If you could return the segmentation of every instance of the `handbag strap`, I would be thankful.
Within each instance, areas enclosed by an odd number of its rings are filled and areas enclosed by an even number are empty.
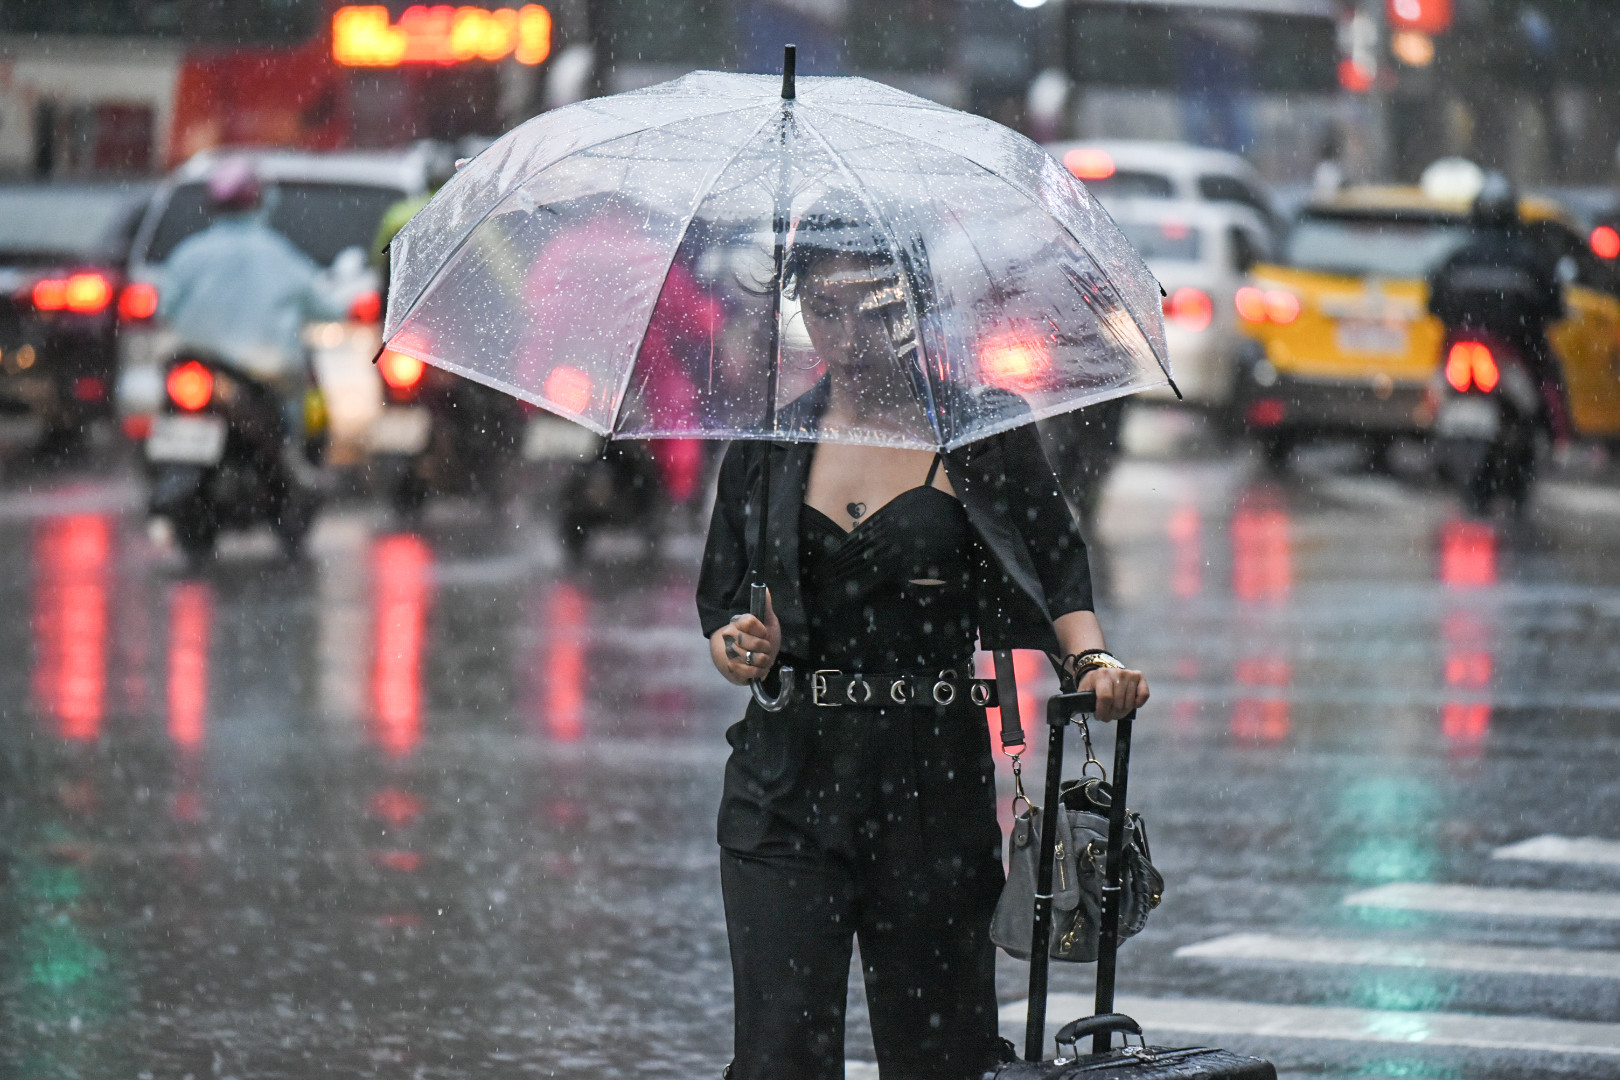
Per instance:
[[[1013,655],[1011,649],[1000,649],[993,652],[994,667],[1001,722],[1000,738],[1003,752],[1016,758],[1027,744],[1021,721]]]

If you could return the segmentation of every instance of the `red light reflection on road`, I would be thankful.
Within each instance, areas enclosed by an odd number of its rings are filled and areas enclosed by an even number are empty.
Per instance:
[[[415,534],[396,534],[379,538],[372,547],[374,610],[374,654],[372,678],[373,715],[370,735],[375,744],[388,756],[403,757],[413,752],[422,738],[422,702],[421,673],[432,594],[431,572],[434,555],[429,545]]]
[[[414,822],[420,815],[423,809],[422,802],[417,796],[399,787],[388,787],[376,792],[369,801],[368,809],[371,814],[387,822],[395,829],[402,828]]]
[[[1454,518],[1443,525],[1441,535],[1440,577],[1443,583],[1453,589],[1479,588],[1495,584],[1498,579],[1497,552],[1497,536],[1494,528],[1488,523]]]
[[[35,532],[34,634],[37,648],[33,684],[37,706],[53,720],[59,737],[74,741],[89,741],[100,737],[105,712],[112,543],[112,522],[106,515],[75,515],[45,519]]]
[[[1191,598],[1201,594],[1203,586],[1203,564],[1200,515],[1195,507],[1185,506],[1175,511],[1169,519],[1167,530],[1173,546],[1172,586],[1175,595],[1181,598]]]
[[[1238,599],[1245,602],[1279,603],[1287,599],[1292,590],[1293,576],[1290,516],[1275,493],[1261,488],[1244,495],[1233,517],[1231,526],[1234,558],[1233,589]]]
[[[211,637],[213,599],[210,586],[193,581],[178,584],[172,593],[169,627],[167,667],[167,731],[172,741],[183,750],[191,751],[200,747],[205,738],[209,690],[209,652]]]
[[[569,742],[580,740],[584,732],[587,666],[587,647],[586,636],[589,599],[577,586],[564,582],[557,585],[548,598],[546,616],[547,634],[543,667],[545,674],[543,717],[547,734],[558,741]]]
[[[1235,679],[1240,686],[1269,690],[1274,693],[1240,697],[1234,702],[1230,726],[1231,734],[1238,738],[1269,743],[1279,742],[1287,738],[1291,731],[1290,703],[1283,694],[1291,684],[1292,675],[1291,664],[1283,657],[1274,654],[1238,659],[1234,671]]]
[[[1470,697],[1487,693],[1494,674],[1494,654],[1491,648],[1491,627],[1485,620],[1469,612],[1453,612],[1446,617],[1442,626],[1442,639],[1445,645],[1444,662],[1445,681],[1448,691],[1460,691]],[[1454,756],[1472,756],[1479,753],[1490,729],[1494,709],[1489,702],[1446,702],[1441,709],[1441,730]]]

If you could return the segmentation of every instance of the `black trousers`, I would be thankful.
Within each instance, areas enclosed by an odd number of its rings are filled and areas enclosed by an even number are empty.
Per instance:
[[[1004,879],[993,799],[993,776],[983,710],[849,711],[834,721],[822,716],[753,717],[755,734],[799,733],[806,737],[777,758],[754,745],[743,724],[733,731],[734,755],[722,817],[722,883],[734,977],[736,1028],[732,1080],[842,1080],[848,975],[854,940],[859,942],[877,1063],[883,1080],[977,1080],[1000,1060],[990,921]],[[781,799],[747,797],[751,782],[739,767],[756,758],[796,763]],[[805,730],[819,720],[836,726]]]

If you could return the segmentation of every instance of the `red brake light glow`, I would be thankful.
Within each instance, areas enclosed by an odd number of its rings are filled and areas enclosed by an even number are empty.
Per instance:
[[[1265,293],[1265,306],[1268,317],[1274,322],[1280,325],[1289,325],[1299,317],[1302,307],[1299,297],[1292,293],[1282,290],[1272,290]]]
[[[1620,257],[1620,230],[1608,225],[1602,225],[1595,228],[1590,237],[1590,246],[1593,252],[1602,258],[1610,260]]]
[[[177,366],[170,371],[167,380],[167,391],[172,401],[185,411],[196,411],[202,409],[212,400],[215,379],[211,370],[199,361],[193,360]]]
[[[45,278],[34,283],[31,293],[31,299],[35,308],[41,311],[71,311],[77,313],[94,314],[104,310],[112,303],[114,292],[112,283],[106,275],[94,271],[76,273],[64,278]]]
[[[1178,289],[1164,300],[1164,312],[1171,319],[1188,330],[1201,331],[1209,327],[1213,318],[1213,303],[1208,294],[1196,288],[1186,287]]]
[[[114,292],[112,282],[103,274],[96,272],[84,272],[71,275],[67,280],[65,290],[65,304],[70,311],[81,313],[95,313],[105,310],[113,302]]]
[[[1449,350],[1445,370],[1446,381],[1459,393],[1467,392],[1473,385],[1486,394],[1492,392],[1500,382],[1500,368],[1487,345],[1476,341],[1460,341],[1453,344]]]
[[[350,307],[349,316],[352,321],[369,324],[374,324],[381,321],[383,314],[383,298],[378,290],[369,290],[356,298]]]
[[[1100,180],[1112,177],[1116,171],[1115,162],[1107,152],[1099,149],[1082,147],[1070,150],[1064,156],[1063,162],[1072,174],[1082,180]]]
[[[41,311],[60,311],[66,307],[67,280],[59,278],[40,279],[33,285],[31,296],[34,307]]]
[[[120,296],[118,308],[120,317],[126,320],[134,321],[152,318],[157,313],[160,296],[157,287],[151,283],[137,282],[127,285]]]
[[[1253,286],[1245,286],[1238,289],[1235,296],[1235,306],[1241,318],[1250,323],[1264,323],[1267,318],[1266,300],[1264,291]]]
[[[386,349],[377,363],[384,382],[391,388],[397,391],[411,390],[422,380],[425,370],[425,363],[417,358]]]

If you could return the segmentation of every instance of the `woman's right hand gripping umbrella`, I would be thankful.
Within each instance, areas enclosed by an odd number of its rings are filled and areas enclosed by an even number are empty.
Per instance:
[[[751,681],[764,679],[773,666],[780,651],[781,629],[767,593],[764,619],[745,613],[734,616],[729,625],[715,632],[709,639],[711,659],[718,671],[732,684],[745,685]]]

